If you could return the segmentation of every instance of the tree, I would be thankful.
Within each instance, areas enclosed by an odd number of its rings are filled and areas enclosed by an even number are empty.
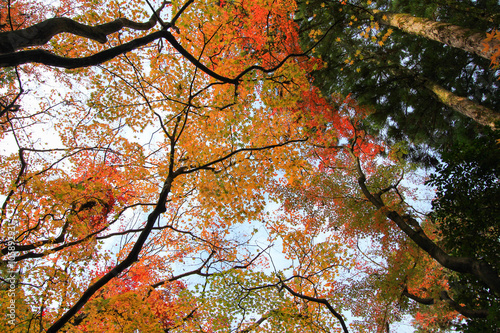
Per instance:
[[[433,304],[427,315],[443,314],[443,325],[475,310],[456,303],[447,268],[456,270],[457,259],[485,288],[494,289],[497,278],[483,261],[437,251],[439,239],[431,233],[439,227],[405,214],[412,208],[404,201],[399,185],[400,173],[412,171],[411,165],[398,162],[399,151],[369,135],[360,125],[371,109],[337,93],[324,99],[307,74],[324,66],[324,62],[311,56],[312,47],[319,47],[326,37],[306,49],[299,46],[298,8],[294,2],[258,1],[235,1],[137,2],[117,1],[76,3],[68,0],[28,15],[40,6],[25,1],[1,9],[6,23],[0,39],[5,47],[0,62],[3,66],[1,107],[2,143],[0,188],[2,196],[0,240],[2,255],[2,311],[10,304],[8,271],[15,271],[16,309],[13,331],[121,331],[180,332],[275,331],[284,327],[290,332],[385,330],[407,312],[422,322],[426,306],[418,306],[410,300]],[[278,245],[291,265],[284,268],[273,267]],[[272,214],[267,209],[270,200],[284,208]],[[348,310],[363,319],[351,320],[344,315]],[[384,149],[391,158],[377,164]],[[399,228],[386,222],[389,216]],[[367,250],[362,243],[374,241]]]
[[[494,50],[498,47],[498,40],[492,39],[487,41],[486,34],[455,25],[435,21],[424,18],[417,17],[404,13],[393,13],[374,10],[374,18],[381,24],[399,29],[407,33],[417,35],[429,39],[434,40],[452,47],[461,49],[467,52],[474,53],[488,60],[492,59]]]
[[[472,14],[498,12],[496,2],[487,2],[483,5],[471,3],[454,6],[448,2],[427,1],[418,3],[402,1],[394,2],[381,1],[373,2],[324,2],[325,11],[320,2],[301,2],[299,17],[304,41],[308,46],[323,35],[326,43],[318,45],[314,50],[329,64],[314,74],[316,82],[326,96],[340,91],[345,95],[352,93],[360,103],[374,106],[377,110],[366,120],[374,130],[373,134],[386,131],[385,138],[393,144],[407,140],[409,147],[409,157],[427,164],[436,164],[428,148],[444,150],[457,141],[470,140],[474,133],[483,131],[480,126],[463,118],[459,113],[485,126],[492,126],[498,119],[498,84],[496,72],[489,68],[490,61],[467,51],[437,42],[428,35],[418,35],[391,25],[390,18],[394,16],[429,21],[448,26],[482,31],[482,38],[487,39],[486,33],[498,26],[498,16],[479,20]],[[473,45],[477,51],[483,50],[483,44],[478,41]],[[452,37],[467,43],[455,33]],[[451,122],[458,126],[450,126]]]
[[[380,1],[375,4],[368,3],[324,3],[334,10],[319,13],[314,6],[303,5],[303,30],[310,31],[308,40],[313,40],[324,33],[336,39],[337,50],[316,49],[329,63],[327,68],[317,73],[317,80],[325,92],[339,91],[354,92],[361,101],[374,105],[377,110],[372,118],[377,122],[377,112],[383,125],[376,129],[386,132],[389,139],[403,155],[411,154],[414,160],[422,161],[418,146],[435,148],[430,154],[439,155],[450,165],[441,168],[433,183],[440,186],[432,222],[441,236],[431,241],[452,255],[487,261],[494,276],[498,276],[497,254],[490,254],[487,260],[483,252],[484,245],[496,243],[494,225],[498,224],[494,208],[481,211],[480,206],[495,207],[489,203],[490,196],[495,201],[497,176],[495,163],[486,164],[478,154],[473,158],[459,153],[454,159],[449,152],[469,147],[483,146],[486,141],[493,155],[496,151],[494,133],[462,121],[446,121],[437,127],[435,114],[441,114],[442,103],[467,116],[466,107],[459,106],[462,102],[471,103],[472,98],[480,103],[495,103],[499,100],[485,91],[496,91],[495,72],[489,71],[490,80],[477,79],[481,74],[471,74],[482,65],[486,73],[489,64],[471,54],[475,53],[495,64],[495,50],[485,56],[482,52],[495,49],[494,32],[498,24],[498,16],[488,16],[484,8],[496,8],[497,2],[486,2],[454,5],[450,2],[434,2],[420,3],[405,2],[389,3]],[[424,298],[405,292],[406,296],[428,304],[436,304],[439,299],[467,317],[470,330],[486,322],[482,318],[489,317],[483,329],[490,330],[498,326],[494,311],[484,311],[489,308],[494,309],[498,300],[497,281],[488,283],[474,274],[451,274],[448,278],[454,294],[451,299],[446,292],[430,298]],[[376,206],[385,201],[379,197],[386,192],[372,191],[362,168],[358,168],[359,184],[365,197]],[[493,127],[498,115],[494,106],[491,110],[468,116],[480,124]],[[470,74],[458,74],[469,79],[461,88],[458,78],[447,87],[442,84],[459,72],[468,73],[471,64],[475,65]],[[432,125],[421,127],[425,120],[424,112],[433,112]],[[441,127],[451,140],[443,144],[435,134],[441,133]],[[438,58],[445,55],[446,61],[458,67],[439,65]],[[407,233],[421,248],[431,249],[421,241]],[[478,115],[489,114],[493,117],[491,121],[483,122]],[[472,224],[476,228],[489,230],[476,234],[470,234]],[[401,212],[390,217],[403,231],[404,225],[395,221],[397,214],[407,219]],[[434,104],[422,98],[428,91],[434,99]],[[481,34],[470,30],[464,34],[468,27],[484,29]],[[430,40],[451,45],[454,49],[437,45]],[[478,217],[476,223],[467,221],[466,216]],[[401,86],[407,79],[409,90],[402,91]],[[440,259],[430,254],[446,267],[445,258]],[[457,242],[460,237],[466,237],[469,241]],[[394,185],[388,184],[385,189],[392,191]],[[344,65],[334,57],[345,59]],[[380,88],[381,82],[387,82],[387,86]],[[383,25],[389,26],[384,35]],[[441,26],[439,34],[433,29]],[[420,130],[429,131],[425,137]],[[454,137],[449,129],[460,135]],[[495,245],[489,249],[496,253]],[[317,14],[320,18],[308,19]],[[475,34],[475,43],[470,38]],[[414,38],[413,34],[425,38]],[[361,38],[355,38],[358,31]],[[471,111],[477,107],[471,104]],[[439,72],[446,68],[447,73]],[[349,24],[352,28],[345,28]]]
[[[401,153],[398,147],[393,148],[386,159],[375,158],[384,146],[374,138],[359,128],[360,118],[367,115],[367,110],[348,97],[315,103],[316,109],[298,106],[297,111],[315,128],[308,157],[312,162],[304,165],[304,175],[277,187],[277,192],[290,212],[304,211],[303,223],[320,228],[327,234],[338,233],[346,240],[339,243],[352,248],[354,243],[362,258],[356,268],[362,271],[363,278],[356,278],[350,294],[355,303],[365,304],[368,299],[378,304],[368,309],[357,309],[362,317],[372,317],[373,330],[382,330],[406,313],[415,313],[415,308],[409,307],[408,299],[433,307],[432,314],[444,320],[425,320],[432,317],[419,315],[415,317],[428,330],[433,324],[445,327],[459,324],[458,312],[474,323],[488,317],[490,327],[497,327],[495,305],[498,301],[499,272],[495,264],[499,259],[496,251],[487,256],[474,243],[485,245],[490,243],[495,236],[496,216],[494,209],[486,228],[491,235],[473,234],[473,248],[469,251],[456,251],[457,234],[470,235],[470,226],[455,226],[453,232],[443,229],[449,222],[441,225],[440,219],[431,220],[419,215],[406,201],[404,187],[400,185],[405,173],[412,173],[412,168],[401,160]],[[446,219],[463,221],[461,210],[475,214],[475,206],[456,202],[460,187],[449,195],[455,209],[446,211]],[[362,251],[359,246],[360,239],[370,242],[370,252]],[[486,187],[493,194],[496,188],[489,185],[482,187],[478,182],[478,192],[483,192]],[[453,283],[456,278],[464,280],[472,278],[476,285],[469,283]],[[444,174],[441,179],[454,187],[453,179]],[[459,242],[463,248],[470,248],[467,242]],[[447,202],[446,195],[435,202]],[[463,302],[462,293],[466,294],[467,302]],[[490,181],[497,176],[485,176]],[[489,206],[483,198],[480,202]],[[469,182],[465,187],[471,189]]]
[[[206,277],[217,271],[249,267],[257,255],[245,246],[248,241],[232,234],[236,225],[257,219],[264,209],[264,184],[273,177],[277,165],[286,169],[285,151],[291,156],[287,146],[304,140],[304,136],[287,115],[271,115],[269,109],[278,103],[293,103],[306,81],[303,72],[312,61],[302,56],[291,17],[294,7],[251,4],[188,1],[183,4],[171,4],[172,18],[167,24],[161,18],[166,3],[157,4],[154,14],[146,15],[144,3],[90,3],[80,8],[70,1],[55,9],[56,17],[25,27],[16,27],[3,33],[4,40],[12,41],[10,53],[2,55],[2,66],[18,66],[9,73],[16,73],[6,84],[19,92],[12,102],[7,101],[3,111],[4,139],[14,148],[11,154],[2,156],[2,192],[5,198],[2,208],[2,241],[5,265],[13,252],[17,271],[22,272],[19,284],[25,293],[28,311],[16,317],[17,328],[53,332],[63,329],[88,329],[101,317],[110,318],[108,329],[125,321],[129,329],[137,329],[150,320],[164,321],[153,313],[171,305],[179,309],[165,315],[167,321],[183,313],[188,320],[197,308],[182,307],[178,299],[164,300],[157,288],[172,290],[178,278],[194,275]],[[37,93],[26,94],[33,80],[41,87],[45,76],[52,77],[66,87],[49,93],[47,100],[40,98],[39,109],[31,110],[25,106],[29,99],[37,99]],[[32,138],[48,119],[58,135],[54,143]],[[136,323],[131,313],[113,314],[119,304],[135,304],[146,322]],[[198,268],[176,273],[173,267],[182,264],[191,256]],[[134,291],[117,287],[125,279],[139,279]],[[117,11],[131,19],[109,20]],[[143,265],[153,270],[145,274],[134,273]],[[111,253],[107,241],[121,239]],[[78,19],[61,18],[57,16],[62,10]],[[62,92],[77,84],[83,91]],[[55,67],[80,68],[76,71],[61,71]],[[41,70],[35,63],[51,66],[50,70]],[[147,138],[140,137],[144,131],[155,134]],[[158,323],[150,329],[166,329]],[[150,32],[158,22],[161,30]],[[19,36],[28,36],[28,41],[20,42]],[[89,38],[106,44],[89,43]],[[150,297],[143,294],[152,287]],[[99,21],[111,22],[94,26]],[[276,102],[278,92],[283,99]]]

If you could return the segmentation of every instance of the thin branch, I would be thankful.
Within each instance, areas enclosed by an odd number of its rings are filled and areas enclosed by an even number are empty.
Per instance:
[[[291,143],[304,142],[308,140],[308,138],[303,139],[299,139],[291,140],[284,142],[276,144],[266,146],[251,148],[244,148],[238,149],[218,159],[195,168],[189,169],[185,169],[182,173],[186,174],[195,172],[201,170],[211,170],[211,166],[222,161],[227,159],[237,154],[242,152],[253,151],[258,151],[275,148],[284,146]]]

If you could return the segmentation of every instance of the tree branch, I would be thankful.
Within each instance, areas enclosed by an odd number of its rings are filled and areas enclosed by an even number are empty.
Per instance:
[[[339,321],[345,333],[349,333],[346,325],[342,317],[331,305],[328,301],[327,299],[311,297],[311,296],[304,295],[297,292],[296,292],[287,285],[280,279],[282,278],[278,276],[283,287],[285,289],[290,293],[295,296],[303,299],[306,300],[318,303],[325,305],[328,309]]]
[[[195,168],[189,169],[184,170],[183,173],[187,174],[192,173],[196,171],[209,169],[213,165],[229,158],[241,152],[250,151],[258,151],[275,148],[284,146],[290,143],[304,142],[308,140],[308,138],[303,139],[299,139],[291,140],[277,144],[260,147],[250,148],[244,148],[238,149],[229,153],[223,157]]]
[[[367,187],[366,182],[366,177],[361,167],[359,157],[355,156],[353,149],[349,149],[351,156],[353,156],[358,174],[358,183],[364,196],[376,207],[384,210],[384,215],[391,220],[411,239],[423,250],[443,266],[454,271],[461,273],[471,273],[482,281],[494,292],[500,295],[500,278],[492,266],[485,262],[471,257],[458,257],[450,256],[428,237],[415,219],[410,216],[403,216],[393,210],[389,209],[382,200],[371,193]]]
[[[470,318],[486,318],[489,313],[487,309],[470,309],[463,306],[459,304],[449,297],[447,292],[443,290],[440,294],[440,299],[448,304],[452,308],[464,316]],[[436,299],[431,297],[427,298],[423,298],[410,293],[406,286],[401,294],[421,304],[428,305],[432,305],[436,303]]]
[[[160,13],[166,4],[165,0],[160,7],[150,18],[146,23],[135,22],[125,18],[120,18],[110,22],[95,26],[90,26],[79,23],[69,18],[57,17],[46,20],[24,29],[0,33],[0,53],[11,53],[26,47],[44,45],[57,34],[66,32],[75,35],[94,40],[100,43],[107,43],[107,36],[124,28],[129,28],[135,30],[149,30],[155,26]]]
[[[140,252],[153,228],[156,221],[166,210],[165,204],[168,196],[171,190],[172,184],[175,178],[181,174],[178,171],[169,174],[166,179],[154,210],[148,215],[146,226],[144,227],[132,249],[126,258],[109,272],[87,288],[78,301],[51,326],[47,331],[47,333],[54,333],[61,329],[89,300],[95,293],[112,279],[117,276],[137,261]]]

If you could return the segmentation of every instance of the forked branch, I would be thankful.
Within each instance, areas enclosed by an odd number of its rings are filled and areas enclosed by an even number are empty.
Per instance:
[[[281,286],[294,296],[298,297],[305,300],[325,305],[328,309],[339,321],[341,325],[344,332],[344,333],[348,333],[348,329],[343,318],[332,306],[327,299],[308,296],[302,294],[295,291],[283,282],[280,277],[280,282]]]
[[[354,158],[355,167],[358,174],[358,184],[363,194],[375,207],[384,212],[384,215],[391,220],[412,240],[423,250],[444,267],[459,273],[468,273],[473,275],[488,286],[496,294],[500,295],[500,278],[498,274],[492,266],[486,262],[470,257],[457,257],[449,255],[424,233],[417,220],[408,215],[402,215],[385,204],[383,200],[369,190],[366,181],[366,176],[362,169],[359,157],[355,155],[354,151],[349,148],[351,156]]]

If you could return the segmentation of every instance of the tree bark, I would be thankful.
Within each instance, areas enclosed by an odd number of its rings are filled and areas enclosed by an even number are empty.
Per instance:
[[[407,33],[419,36],[445,44],[455,48],[461,49],[467,52],[476,54],[486,59],[491,60],[492,56],[496,49],[500,48],[500,41],[496,40],[485,42],[486,37],[486,33],[477,31],[447,23],[434,21],[429,19],[414,16],[404,13],[392,13],[375,10],[373,15],[379,23],[396,28]]]
[[[446,89],[436,83],[425,78],[420,78],[424,83],[425,88],[432,92],[440,102],[448,106],[454,110],[472,119],[481,125],[488,126],[495,130],[495,122],[500,122],[500,113],[476,103],[465,97],[461,97]]]
[[[484,126],[488,126],[494,130],[496,130],[495,123],[500,121],[500,112],[498,112],[475,102],[465,97],[459,96],[450,91],[433,81],[413,70],[392,62],[381,60],[379,56],[370,51],[369,55],[373,61],[377,63],[378,66],[384,66],[386,71],[391,75],[397,78],[402,77],[406,80],[412,80],[413,82],[420,83],[419,89],[422,86],[429,91],[433,93],[434,97],[440,102],[465,116]],[[415,84],[409,84],[414,87],[415,87]]]
[[[425,89],[433,93],[434,97],[440,102],[457,112],[467,117],[484,126],[487,126],[496,131],[495,123],[500,121],[500,113],[477,103],[465,97],[459,96],[435,82],[404,67],[400,67],[400,72],[412,77],[417,81],[421,83]],[[397,69],[395,70],[396,74],[399,70]]]

